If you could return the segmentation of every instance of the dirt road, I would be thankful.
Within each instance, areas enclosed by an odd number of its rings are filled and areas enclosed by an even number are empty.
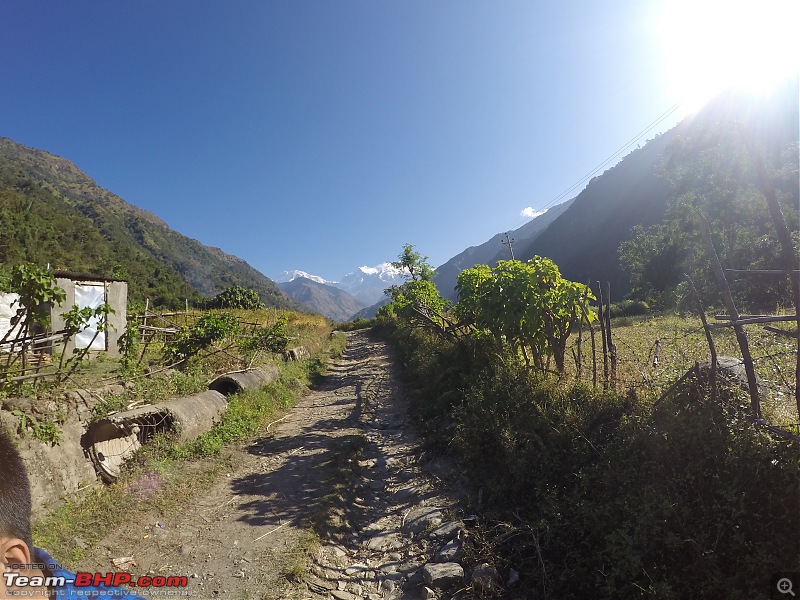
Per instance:
[[[95,561],[131,556],[137,565],[127,565],[134,577],[147,574],[188,576],[188,594],[198,598],[253,599],[302,598],[334,598],[341,600],[396,598],[444,597],[463,584],[463,571],[458,563],[463,523],[447,520],[457,513],[457,505],[442,477],[457,485],[457,474],[436,462],[421,469],[420,452],[407,416],[407,403],[387,346],[362,332],[351,333],[345,355],[331,366],[321,384],[261,437],[246,447],[233,451],[230,473],[210,489],[188,496],[180,510],[171,509],[110,533],[92,553]],[[310,532],[313,523],[322,534],[318,543]]]

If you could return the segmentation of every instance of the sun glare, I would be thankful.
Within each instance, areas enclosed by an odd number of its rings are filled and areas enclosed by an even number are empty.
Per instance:
[[[715,95],[729,87],[744,88],[754,92],[765,92],[777,82],[798,71],[800,59],[799,40],[800,14],[800,0],[666,0],[657,25],[665,56],[669,85],[678,96],[683,98],[685,108],[690,112],[698,109]]]

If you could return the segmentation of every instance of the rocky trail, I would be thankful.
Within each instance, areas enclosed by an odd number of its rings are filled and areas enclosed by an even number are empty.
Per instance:
[[[133,557],[129,570],[135,576],[149,574],[188,576],[188,595],[200,598],[369,600],[467,597],[469,590],[495,587],[496,575],[488,565],[466,573],[460,561],[465,528],[458,501],[466,482],[444,459],[429,460],[420,449],[407,413],[408,403],[386,344],[361,331],[349,334],[348,348],[317,387],[280,420],[270,424],[267,433],[248,446],[234,451],[228,476],[209,489],[189,496],[179,510],[150,515],[146,520],[109,533],[86,557],[94,566],[115,557]],[[321,533],[319,543],[307,543],[312,523]]]

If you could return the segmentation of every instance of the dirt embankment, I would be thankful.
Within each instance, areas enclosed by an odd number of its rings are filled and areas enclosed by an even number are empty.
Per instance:
[[[199,598],[335,598],[340,600],[447,597],[472,583],[460,564],[464,524],[454,517],[459,513],[453,490],[466,483],[442,461],[424,462],[407,414],[407,401],[386,345],[362,332],[350,334],[348,349],[317,388],[257,440],[231,453],[229,474],[203,492],[190,493],[180,507],[171,506],[108,533],[96,548],[88,549],[80,569],[108,571],[114,558],[133,557],[128,569],[134,576],[150,574],[188,576],[188,593]],[[494,585],[493,573],[487,572],[473,581],[472,586]],[[319,542],[309,533],[312,527],[320,534]],[[147,482],[143,480],[141,493],[147,493]]]

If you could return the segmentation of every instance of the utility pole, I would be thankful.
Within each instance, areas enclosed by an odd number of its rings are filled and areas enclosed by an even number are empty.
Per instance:
[[[508,232],[506,232],[505,235],[505,241],[501,240],[501,244],[508,246],[509,252],[510,250],[511,259],[514,260],[513,248],[514,238],[510,238]]]

